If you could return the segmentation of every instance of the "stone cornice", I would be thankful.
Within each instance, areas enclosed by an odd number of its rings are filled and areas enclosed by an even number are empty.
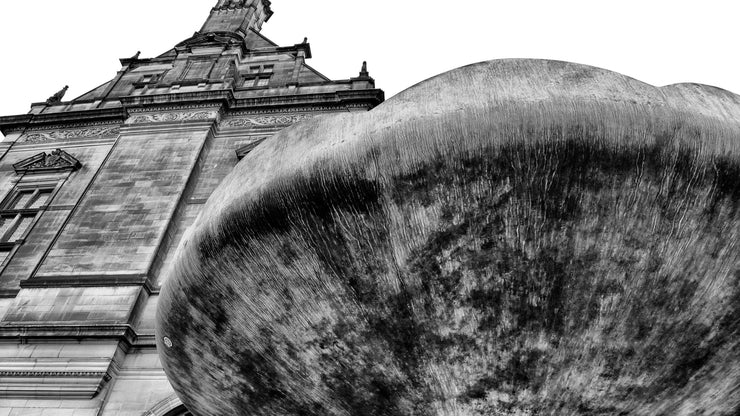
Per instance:
[[[147,274],[132,273],[134,274],[102,275],[37,275],[29,279],[21,281],[20,288],[77,287],[95,287],[128,286],[143,286],[148,293],[152,293],[155,289],[151,284],[151,279],[149,279]],[[0,337],[2,334],[2,328],[0,325]]]
[[[204,111],[213,110],[217,110],[221,108],[221,104],[211,102],[201,103],[193,103],[178,105],[157,105],[142,107],[137,107],[129,108],[128,112],[131,117],[140,114],[159,112],[181,111],[190,110],[202,110],[207,109]]]
[[[120,99],[123,106],[127,108],[142,107],[147,107],[161,105],[190,104],[197,103],[201,104],[208,103],[228,103],[234,100],[233,90],[219,90],[217,91],[209,91],[151,95],[137,96],[131,96]]]
[[[237,99],[231,109],[234,111],[250,109],[257,109],[273,107],[292,107],[299,106],[303,107],[319,105],[329,105],[333,104],[340,107],[352,103],[362,102],[366,104],[371,108],[376,106],[383,102],[384,98],[384,94],[382,90],[376,89],[371,90],[353,90],[339,91],[327,93],[303,94],[287,95]]]
[[[303,109],[328,111],[359,107],[371,109],[384,101],[384,92],[379,89],[363,89],[303,94],[279,95],[244,98],[236,98],[233,90],[222,90],[126,97],[121,100],[123,107],[111,109],[99,109],[53,113],[31,114],[0,117],[0,130],[6,133],[12,131],[31,129],[45,130],[58,129],[69,130],[73,127],[84,127],[122,123],[132,114],[204,108],[219,109],[226,115],[235,112],[248,111],[252,114],[301,111]],[[71,132],[72,137],[78,133],[84,136],[85,132]],[[97,133],[96,129],[88,129],[89,134]]]
[[[128,351],[132,348],[156,348],[155,334],[137,334],[130,324],[93,325],[60,323],[49,322],[42,325],[10,322],[0,325],[0,340],[27,341],[42,341],[46,342],[71,340],[78,341],[82,339],[111,340],[119,342],[122,348]]]
[[[313,112],[316,108],[327,109],[338,109],[356,104],[361,104],[365,107],[372,108],[383,102],[385,93],[379,89],[366,89],[362,90],[345,90],[330,92],[306,94],[279,95],[248,98],[236,98],[231,90],[211,91],[187,93],[129,97],[123,99],[122,103],[126,106],[129,113],[178,110],[202,108],[211,108],[215,106],[224,105],[226,114],[242,110],[248,110],[253,113],[293,111],[294,107],[306,108]]]
[[[295,54],[299,54],[299,51],[303,50],[305,54],[304,57],[311,60],[312,56],[310,45],[309,43],[303,43],[301,44],[296,44],[292,46],[280,47],[275,48],[275,53]]]
[[[5,322],[0,325],[0,339],[6,338],[23,339],[40,339],[44,338],[63,339],[99,338],[108,339],[117,339],[122,338],[129,341],[130,345],[134,343],[136,338],[135,330],[128,324],[103,324],[91,325],[82,323],[78,324],[73,324],[58,322],[49,322],[42,324],[32,324],[21,322]]]
[[[0,129],[4,134],[8,134],[10,132],[24,128],[32,122],[34,116],[30,114],[23,114],[25,115],[20,115],[4,116],[0,117]]]
[[[101,372],[97,371],[19,371],[6,371],[0,370],[0,377],[51,377],[58,378],[71,377],[75,378],[86,377],[98,377],[102,378],[107,374],[105,371]]]
[[[231,118],[243,116],[255,116],[267,114],[299,113],[336,112],[341,112],[346,110],[344,107],[336,105],[318,105],[314,106],[308,106],[284,108],[276,107],[271,107],[256,109],[247,109],[231,111],[227,114],[227,118]]]
[[[43,399],[60,397],[86,399],[94,397],[101,389],[104,384],[116,373],[117,367],[112,361],[112,357],[86,358],[59,357],[29,358],[9,358],[1,357],[0,362],[0,396],[10,398],[26,398]]]
[[[119,342],[122,348],[128,351],[133,348],[156,348],[155,334],[138,334],[130,324],[101,324],[95,325],[59,323],[49,322],[41,325],[16,322],[0,323],[0,340],[42,341],[46,342],[88,339],[105,340],[113,340]]]
[[[0,128],[3,132],[11,130],[16,127],[40,127],[57,124],[64,124],[68,121],[72,121],[76,123],[85,122],[99,122],[106,121],[110,122],[121,121],[126,118],[126,111],[122,108],[116,108],[114,109],[99,109],[79,111],[74,111],[54,113],[31,114],[16,116],[10,116],[0,117]]]
[[[121,124],[121,120],[112,121],[88,122],[82,121],[77,123],[73,122],[60,124],[55,124],[39,126],[28,126],[34,129],[34,131],[44,131],[48,132],[60,130],[85,129],[102,128],[106,129],[119,127]]]

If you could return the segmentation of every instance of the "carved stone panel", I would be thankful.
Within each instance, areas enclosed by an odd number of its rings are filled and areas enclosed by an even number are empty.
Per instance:
[[[268,126],[277,126],[290,125],[308,119],[313,118],[314,114],[293,114],[291,115],[273,115],[265,116],[243,117],[235,118],[227,120],[222,124],[226,127],[251,127],[255,126],[259,127]]]
[[[214,119],[219,115],[216,111],[192,111],[190,112],[173,112],[149,114],[144,114],[134,115],[127,120],[126,124],[162,123],[169,122],[198,121]]]
[[[69,140],[90,138],[97,137],[112,137],[117,136],[120,132],[120,128],[116,126],[114,127],[102,127],[75,129],[71,129],[45,132],[35,132],[22,136],[19,142],[22,143],[40,143],[58,141],[65,141]]]

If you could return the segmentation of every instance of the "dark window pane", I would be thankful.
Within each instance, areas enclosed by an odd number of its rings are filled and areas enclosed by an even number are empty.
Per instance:
[[[1,218],[0,221],[0,238],[1,238],[7,233],[14,222],[14,218],[9,218],[5,217],[7,218]],[[2,242],[7,242],[3,240]]]
[[[8,257],[10,253],[10,250],[5,249],[1,249],[0,252],[0,263],[4,262]]]

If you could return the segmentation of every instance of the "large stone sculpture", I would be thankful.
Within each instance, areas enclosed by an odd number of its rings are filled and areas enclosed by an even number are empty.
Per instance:
[[[157,332],[161,358],[171,382],[187,406],[198,415],[736,415],[740,409],[740,96],[716,88],[689,83],[657,88],[606,70],[562,62],[506,59],[467,66],[420,83],[367,113],[314,118],[287,129],[250,152],[215,192],[181,246],[173,271],[160,296]]]

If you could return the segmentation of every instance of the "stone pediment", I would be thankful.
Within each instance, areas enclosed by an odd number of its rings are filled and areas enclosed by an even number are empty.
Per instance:
[[[238,160],[242,159],[255,148],[264,141],[268,137],[263,137],[243,146],[242,146],[235,151]]]
[[[204,33],[206,34],[197,33],[192,37],[176,45],[176,50],[182,50],[196,47],[231,46],[238,46],[243,44],[243,39],[236,34],[225,32],[217,32],[215,33]]]
[[[60,149],[56,149],[50,153],[43,152],[23,160],[13,165],[15,172],[19,174],[24,173],[32,173],[37,172],[42,173],[62,171],[76,171],[83,165],[74,157],[68,153]]]

